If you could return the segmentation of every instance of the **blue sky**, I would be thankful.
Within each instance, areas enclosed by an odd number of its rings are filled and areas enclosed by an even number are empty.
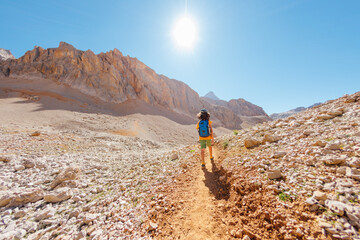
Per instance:
[[[267,113],[282,112],[290,109],[340,97],[344,94],[360,91],[360,0],[354,0],[217,0],[188,0],[187,12],[196,22],[198,30],[198,40],[191,51],[181,49],[175,44],[171,33],[175,23],[185,10],[185,0],[125,0],[101,1],[89,0],[77,1],[69,0],[55,1],[1,0],[0,7],[0,47],[11,50],[15,57],[19,57],[36,45],[46,48],[57,47],[60,41],[65,41],[82,50],[90,49],[96,53],[104,52],[117,48],[125,55],[136,57],[158,73],[185,82],[202,96],[211,91],[224,100],[243,98],[264,108]]]

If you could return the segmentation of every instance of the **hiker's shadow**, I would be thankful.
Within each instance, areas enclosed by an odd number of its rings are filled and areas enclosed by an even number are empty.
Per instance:
[[[202,168],[205,178],[204,182],[206,187],[208,187],[212,195],[213,194],[217,200],[223,199],[227,200],[229,197],[229,183],[228,185],[224,179],[224,181],[220,181],[220,175],[221,177],[220,171],[217,167],[214,161],[215,160],[211,160],[211,164],[212,172],[208,171],[206,167]]]

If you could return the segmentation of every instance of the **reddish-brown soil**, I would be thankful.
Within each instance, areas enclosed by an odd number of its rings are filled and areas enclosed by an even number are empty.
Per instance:
[[[199,160],[199,154],[195,154],[184,167],[187,171],[176,178],[173,184],[165,186],[158,190],[160,198],[151,202],[150,220],[159,226],[156,230],[151,232],[154,239],[185,239],[189,240],[212,239],[242,239],[246,234],[252,239],[325,239],[316,223],[316,216],[306,210],[299,200],[293,202],[287,201],[280,201],[278,195],[267,189],[263,181],[254,181],[257,172],[254,170],[246,171],[240,167],[230,173],[225,173],[221,168],[221,162],[226,156],[226,151],[220,151],[214,148],[215,161],[211,161],[206,156],[206,168],[202,169]]]

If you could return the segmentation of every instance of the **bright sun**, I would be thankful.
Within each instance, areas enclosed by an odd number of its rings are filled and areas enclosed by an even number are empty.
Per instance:
[[[187,16],[184,16],[178,20],[173,30],[173,36],[175,41],[180,47],[187,48],[187,49],[192,48],[197,39],[197,31],[196,26],[193,20]]]

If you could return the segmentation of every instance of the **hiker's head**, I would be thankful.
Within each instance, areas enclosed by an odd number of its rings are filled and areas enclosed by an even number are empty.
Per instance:
[[[198,113],[197,117],[201,120],[209,120],[210,116],[210,113],[205,109],[201,109],[200,113]]]

